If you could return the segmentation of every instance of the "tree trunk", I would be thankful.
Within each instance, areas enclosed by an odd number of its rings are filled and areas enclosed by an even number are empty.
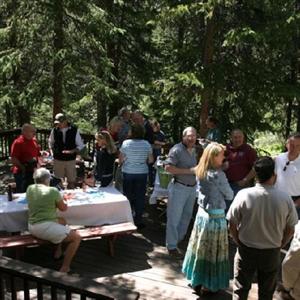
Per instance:
[[[107,103],[104,97],[101,97],[101,93],[97,93],[96,97],[97,117],[97,125],[98,129],[103,128],[105,128],[107,125]]]
[[[182,135],[183,127],[182,122],[178,122],[180,119],[181,121],[181,116],[179,112],[175,110],[174,111],[173,120],[171,128],[172,128],[171,133],[172,131],[172,137],[175,142],[177,142],[181,140],[182,139]]]
[[[297,122],[296,131],[299,132],[300,132],[300,99],[298,99],[297,109],[296,113],[297,117]]]
[[[58,53],[63,49],[64,43],[63,19],[63,1],[59,0],[54,0],[54,5],[53,3],[54,9],[54,51],[53,74],[53,84],[52,82],[53,90],[53,118],[58,113],[62,111],[62,99],[63,89],[62,85],[63,75],[63,63]]]
[[[31,114],[30,111],[22,106],[17,106],[18,123],[18,124],[20,127],[25,123],[30,123],[31,118]]]
[[[8,127],[10,126],[14,127],[14,125],[21,126],[25,123],[30,123],[30,112],[26,106],[20,105],[18,97],[20,92],[23,88],[21,84],[22,80],[21,79],[21,74],[19,70],[14,69],[12,77],[14,84],[14,88],[15,92],[14,94],[15,98],[13,100],[15,110],[13,113],[10,108],[7,104],[6,109],[7,114],[6,117]],[[19,47],[17,39],[17,26],[18,21],[14,17],[11,27],[11,33],[9,41],[9,45],[10,45],[12,49],[16,49]],[[19,4],[18,1],[14,0],[11,7],[16,16],[19,8]],[[12,114],[16,115],[15,116],[15,123],[12,119]]]
[[[299,71],[300,73],[299,55],[296,55],[299,53],[300,47],[300,37],[299,28],[298,30],[295,37],[294,44],[294,48],[295,46],[293,61],[292,60],[291,79],[292,83],[296,86],[300,78],[300,76]],[[300,130],[300,100],[299,95],[296,99],[297,106],[296,115],[297,119],[296,124],[296,129],[298,133]],[[299,15],[300,9],[300,1],[298,0],[297,0],[295,6],[295,13]]]
[[[232,129],[233,129],[231,124],[230,121],[228,112],[230,111],[230,102],[227,100],[225,100],[222,107],[221,113],[222,117],[222,121],[220,129],[221,129],[222,135],[222,143],[229,143],[230,133]]]
[[[6,102],[5,107],[5,112],[6,120],[6,124],[8,128],[12,125],[13,121],[11,111],[11,109],[10,104],[9,106]]]
[[[297,85],[297,81],[299,81],[300,77],[300,70],[299,55],[296,54],[299,53],[300,47],[300,36],[299,29],[298,29],[295,41],[295,50],[294,55],[295,53],[294,68],[294,77],[295,85]],[[296,128],[297,132],[300,132],[300,99],[298,95],[297,102],[297,126]],[[296,2],[296,14],[299,14],[300,10],[300,1],[298,0]]]
[[[202,101],[199,122],[200,120],[200,136],[204,137],[207,130],[205,123],[208,116],[212,92],[210,84],[211,80],[211,66],[213,58],[214,49],[213,40],[216,28],[215,12],[213,12],[213,16],[207,21],[206,30],[204,41],[203,58],[203,66],[206,77],[206,80],[204,84],[204,88],[202,94]]]
[[[113,77],[109,81],[109,86],[113,89],[117,89],[119,84],[120,76],[119,72],[121,56],[121,47],[123,38],[113,39],[113,40],[109,39],[106,44],[107,48],[107,55],[113,64],[111,71]],[[125,5],[121,5],[121,11],[118,10],[118,7],[115,7],[114,2],[110,0],[105,2],[105,8],[109,16],[115,16],[115,22],[117,27],[123,28],[124,16],[124,9]],[[110,119],[117,115],[119,107],[118,98],[113,97],[111,102],[109,104],[108,111],[109,119]]]
[[[291,129],[292,110],[292,106],[293,102],[292,99],[289,99],[287,102],[286,111],[286,115],[285,132],[285,138],[287,138],[289,136]]]

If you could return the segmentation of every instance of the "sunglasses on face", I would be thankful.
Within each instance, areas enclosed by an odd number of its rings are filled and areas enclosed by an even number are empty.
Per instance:
[[[286,170],[290,163],[290,161],[287,161],[283,169],[283,171],[287,171]]]

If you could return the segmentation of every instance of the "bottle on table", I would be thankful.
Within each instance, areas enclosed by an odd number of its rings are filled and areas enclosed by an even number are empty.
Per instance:
[[[82,191],[85,192],[87,191],[87,185],[84,180],[82,183]]]
[[[63,184],[62,182],[64,190],[66,190],[68,186],[68,183],[67,178],[66,176],[63,180]]]
[[[8,184],[7,195],[8,193],[8,201],[12,201],[13,199],[13,193],[11,184]]]
[[[100,180],[96,180],[95,183],[96,188],[99,189],[100,189],[101,185],[101,181]]]

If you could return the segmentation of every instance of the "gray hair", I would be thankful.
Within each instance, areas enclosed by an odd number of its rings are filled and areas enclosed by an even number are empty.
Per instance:
[[[294,133],[293,133],[288,136],[288,140],[293,139],[300,138],[300,132],[296,132]]]
[[[195,128],[190,126],[190,127],[185,128],[182,133],[183,138],[185,136],[186,136],[189,131],[194,131],[196,135],[197,132]]]
[[[119,110],[118,114],[121,118],[125,113],[130,112],[129,108],[127,107],[123,107]]]
[[[50,182],[50,180],[51,176],[50,171],[45,168],[38,168],[34,173],[33,178],[36,184],[48,184],[47,180],[48,181]]]

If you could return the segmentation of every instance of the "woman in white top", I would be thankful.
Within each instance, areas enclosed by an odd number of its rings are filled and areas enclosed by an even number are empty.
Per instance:
[[[152,148],[148,141],[144,140],[145,131],[143,125],[134,124],[131,128],[130,139],[124,141],[120,150],[119,160],[122,165],[123,181],[123,189],[124,193],[128,199],[135,214],[134,219],[136,226],[140,229],[145,226],[142,222],[142,217],[144,210],[148,171],[148,164],[153,162]]]

